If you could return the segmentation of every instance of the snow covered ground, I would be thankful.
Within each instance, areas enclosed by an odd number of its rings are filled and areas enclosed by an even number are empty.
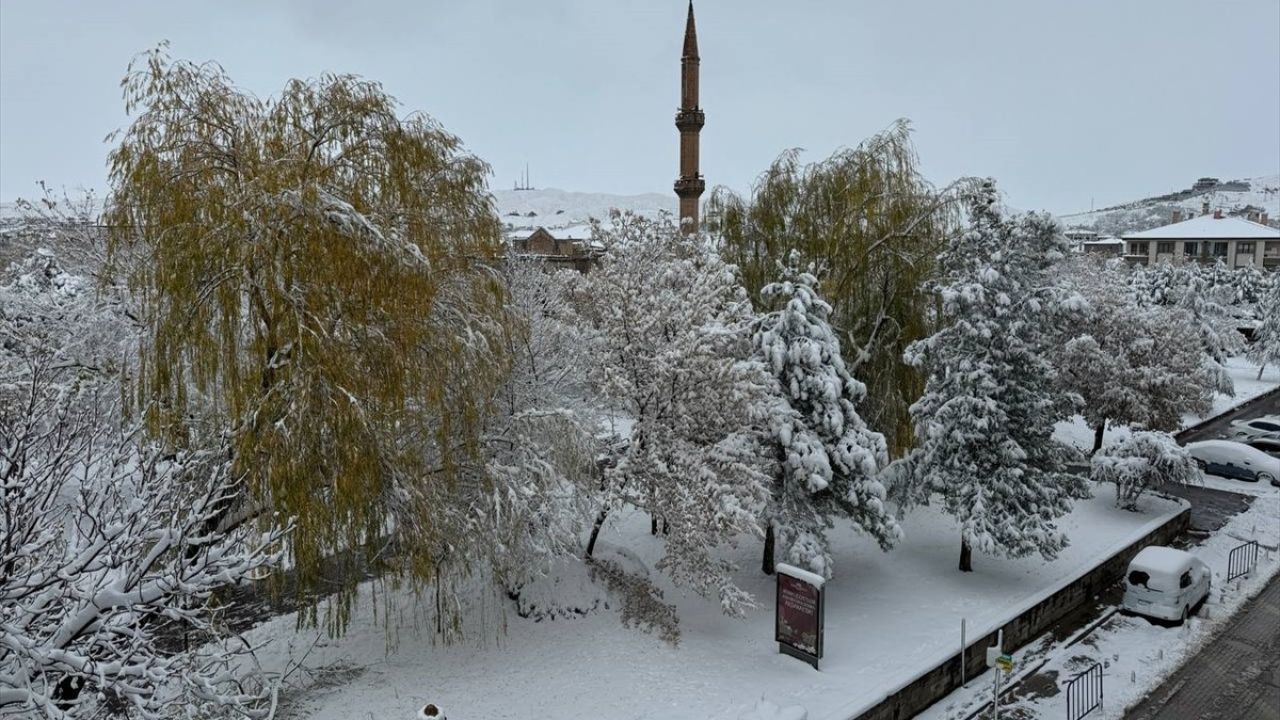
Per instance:
[[[1280,556],[1276,551],[1280,536],[1280,489],[1261,485],[1251,493],[1258,496],[1249,510],[1231,519],[1225,527],[1191,551],[1207,563],[1214,573],[1213,590],[1206,606],[1181,629],[1155,625],[1142,618],[1115,615],[1072,647],[1058,646],[1039,656],[1027,672],[1034,671],[1041,676],[1056,674],[1058,692],[1022,700],[1009,707],[1026,711],[1020,717],[1066,717],[1066,698],[1061,689],[1072,676],[1097,662],[1104,663],[1105,717],[1122,717],[1123,710],[1139,702],[1184,662],[1215,637],[1235,610],[1256,594],[1280,571]],[[990,700],[992,678],[989,671],[917,717],[921,720],[955,720],[965,718]],[[1262,549],[1257,570],[1250,577],[1229,584],[1224,581],[1229,551],[1243,542],[1256,539]],[[1022,660],[1016,652],[1015,661]]]
[[[1208,417],[1216,416],[1251,399],[1280,386],[1280,367],[1268,366],[1259,380],[1257,365],[1250,363],[1242,357],[1234,357],[1227,360],[1227,368],[1233,380],[1236,394],[1232,397],[1220,394],[1215,396],[1212,411]],[[1093,447],[1094,435],[1081,416],[1075,416],[1072,421],[1058,423],[1055,429],[1055,437],[1061,441],[1069,443],[1087,452]],[[1186,415],[1183,419],[1182,428],[1198,424],[1205,419],[1194,415]],[[1115,428],[1109,427],[1104,437],[1104,444],[1111,441],[1117,432]]]
[[[681,639],[678,648],[619,623],[616,609],[598,609],[581,618],[534,621],[505,611],[506,635],[488,628],[488,641],[447,647],[433,644],[428,633],[415,634],[410,619],[398,618],[399,648],[388,652],[381,616],[374,617],[368,588],[347,636],[333,641],[314,631],[295,632],[295,616],[281,616],[248,633],[253,642],[272,641],[260,654],[267,669],[283,667],[287,657],[306,655],[307,672],[294,674],[294,680],[308,685],[289,693],[291,716],[328,720],[408,718],[427,701],[441,705],[453,720],[546,717],[630,720],[644,718],[715,720],[832,719],[850,716],[956,651],[961,617],[967,620],[970,637],[977,637],[1054,590],[1177,511],[1180,505],[1160,498],[1145,498],[1141,514],[1114,509],[1111,493],[1102,488],[1061,522],[1073,542],[1054,563],[1035,557],[1012,561],[975,555],[975,573],[957,572],[958,534],[953,520],[927,507],[905,519],[906,540],[890,554],[879,551],[873,541],[845,531],[832,536],[837,577],[827,585],[826,650],[821,672],[778,653],[773,638],[773,579],[758,573],[759,542],[744,543],[733,555],[743,568],[738,583],[755,594],[760,606],[743,621],[724,617],[715,602],[684,594],[657,579],[680,614]],[[658,541],[648,535],[648,518],[633,512],[608,524],[603,540],[634,552],[640,562],[652,565],[659,555]],[[597,593],[567,573],[565,595]]]

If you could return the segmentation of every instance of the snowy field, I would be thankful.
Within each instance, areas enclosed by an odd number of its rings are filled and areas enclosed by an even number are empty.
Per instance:
[[[1268,366],[1259,380],[1257,365],[1250,363],[1242,357],[1234,357],[1227,360],[1227,369],[1234,383],[1235,395],[1231,397],[1219,394],[1214,397],[1213,410],[1208,417],[1217,416],[1255,397],[1280,386],[1280,367]],[[1081,416],[1075,416],[1071,422],[1059,422],[1055,428],[1055,437],[1061,441],[1069,443],[1087,452],[1092,448],[1094,440],[1093,432]],[[1194,426],[1206,419],[1193,415],[1185,415],[1183,419],[1182,428]],[[1111,442],[1116,434],[1116,429],[1109,426],[1104,438],[1104,444]]]
[[[1070,677],[1097,662],[1104,662],[1105,717],[1122,717],[1123,710],[1139,702],[1184,662],[1218,634],[1236,609],[1261,591],[1280,569],[1280,555],[1275,551],[1280,540],[1280,489],[1261,485],[1251,493],[1258,496],[1248,511],[1233,518],[1223,529],[1192,550],[1213,570],[1213,589],[1207,605],[1181,629],[1155,625],[1140,617],[1115,615],[1079,643],[1069,648],[1054,648],[1042,658],[1046,663],[1037,671],[1041,676],[1056,672],[1059,691]],[[989,672],[916,717],[920,720],[956,720],[966,717],[990,699],[991,676]],[[1256,539],[1262,549],[1257,570],[1249,577],[1229,584],[1224,581],[1229,551],[1244,541]],[[1012,707],[1025,711],[1023,716],[1053,718],[1066,716],[1065,695],[1060,692],[1015,703]],[[1015,652],[1015,661],[1023,660]]]
[[[615,606],[576,619],[535,622],[506,611],[507,634],[500,636],[489,626],[489,642],[446,647],[432,644],[429,633],[416,634],[410,622],[402,621],[398,649],[388,652],[383,627],[366,602],[345,637],[331,641],[313,631],[295,632],[295,617],[282,615],[248,633],[253,642],[273,641],[261,654],[266,669],[282,668],[286,658],[306,655],[307,672],[295,673],[292,680],[310,685],[287,692],[287,716],[330,720],[410,718],[425,702],[439,703],[453,720],[543,717],[631,720],[641,719],[754,720],[761,718],[844,719],[957,651],[961,618],[967,618],[970,637],[980,636],[1171,516],[1181,507],[1168,499],[1144,498],[1139,514],[1115,509],[1110,489],[1100,488],[1092,500],[1081,501],[1061,525],[1073,541],[1060,558],[1048,564],[1038,557],[1009,561],[975,554],[973,574],[957,572],[958,534],[953,520],[926,507],[906,518],[907,539],[893,552],[881,553],[873,542],[845,531],[832,537],[837,577],[827,585],[826,650],[821,672],[779,653],[773,639],[773,580],[758,573],[759,544],[747,543],[735,553],[744,570],[738,580],[761,604],[742,621],[724,617],[715,602],[685,595],[658,580],[680,613],[681,641],[675,648],[639,630],[621,628]],[[647,534],[648,518],[634,513],[609,524],[603,538],[613,546],[623,545],[650,566],[659,556],[659,543]],[[568,575],[566,595],[590,593]]]

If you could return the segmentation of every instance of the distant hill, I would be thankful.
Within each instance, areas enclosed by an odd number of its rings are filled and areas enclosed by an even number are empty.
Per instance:
[[[1210,189],[1189,189],[1164,195],[1152,197],[1094,211],[1058,216],[1066,228],[1089,228],[1101,233],[1118,236],[1170,224],[1175,210],[1181,210],[1185,219],[1201,214],[1204,201],[1208,202],[1211,210],[1222,210],[1224,214],[1244,216],[1250,212],[1260,210],[1268,213],[1270,225],[1280,224],[1280,174],[1222,182]]]
[[[589,234],[589,223],[592,218],[608,221],[611,209],[630,210],[645,217],[657,217],[663,212],[675,214],[678,210],[678,199],[672,194],[618,195],[567,191],[556,189],[537,189],[533,190],[494,190],[493,194],[500,218],[509,232],[531,230],[541,226],[561,237],[586,238]]]

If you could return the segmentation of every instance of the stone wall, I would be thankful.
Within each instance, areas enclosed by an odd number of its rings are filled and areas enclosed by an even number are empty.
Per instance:
[[[986,670],[986,648],[995,644],[999,629],[1004,631],[1004,647],[1007,652],[1015,651],[1041,635],[1069,613],[1093,599],[1104,590],[1122,578],[1130,560],[1140,550],[1149,545],[1168,545],[1185,533],[1189,525],[1190,509],[1185,507],[1181,512],[1145,536],[1119,551],[1069,584],[987,635],[969,640],[965,652],[965,666],[970,677]],[[958,653],[939,665],[925,672],[909,684],[888,696],[880,703],[856,716],[850,720],[907,720],[960,687],[961,661]]]

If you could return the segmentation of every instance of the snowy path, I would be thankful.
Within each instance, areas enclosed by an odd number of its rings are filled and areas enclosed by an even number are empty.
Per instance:
[[[1220,720],[1241,720],[1280,718],[1280,578],[1273,578],[1265,590],[1246,605],[1219,636],[1158,688],[1143,702],[1125,715],[1126,720],[1199,720],[1203,718],[1216,718]]]

